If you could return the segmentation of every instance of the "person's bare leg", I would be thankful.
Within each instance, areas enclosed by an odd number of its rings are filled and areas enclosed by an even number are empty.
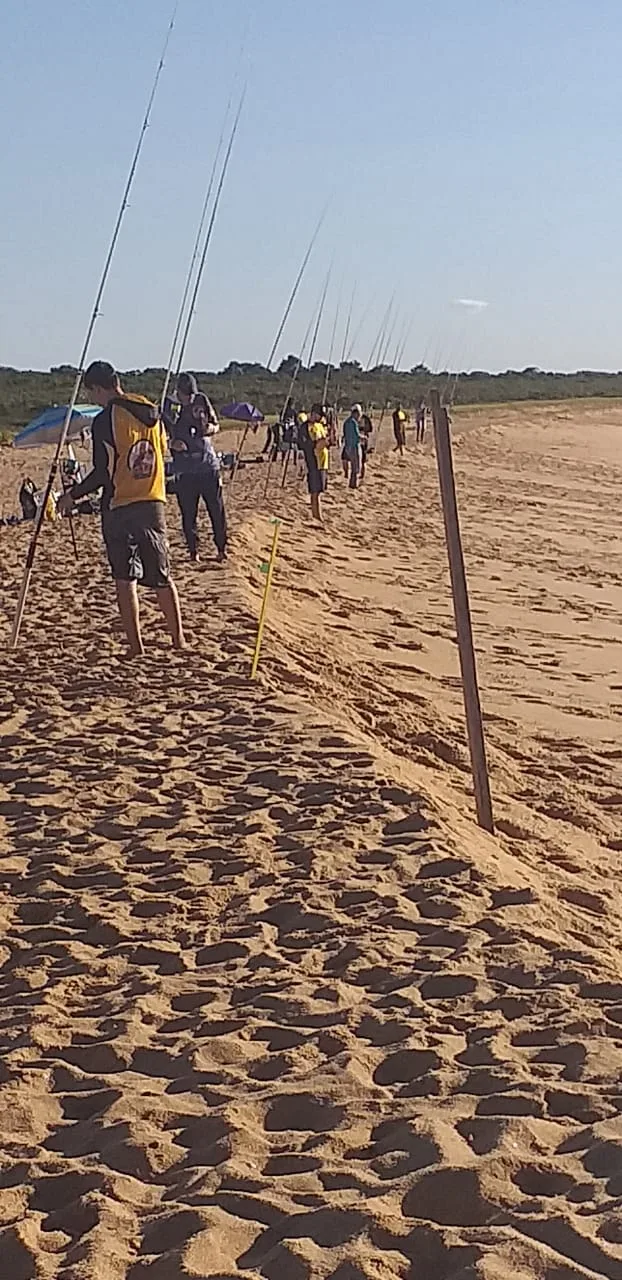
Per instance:
[[[119,611],[124,629],[127,637],[131,656],[141,656],[144,652],[140,629],[139,607],[136,583],[132,581],[125,581],[117,580],[115,584]]]
[[[319,494],[310,494],[310,502],[312,517],[317,521],[321,521],[320,503]]]
[[[163,614],[175,648],[181,650],[187,647],[184,635],[178,594],[175,585],[172,581],[165,587],[159,588],[156,593],[159,606]]]

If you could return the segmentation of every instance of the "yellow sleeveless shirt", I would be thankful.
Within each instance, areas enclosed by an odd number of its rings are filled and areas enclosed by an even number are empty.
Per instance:
[[[111,425],[111,443],[107,445],[109,453],[109,470],[112,482],[111,509],[146,501],[166,501],[164,453],[166,449],[166,439],[163,425],[152,403],[143,396],[125,394],[110,405]]]

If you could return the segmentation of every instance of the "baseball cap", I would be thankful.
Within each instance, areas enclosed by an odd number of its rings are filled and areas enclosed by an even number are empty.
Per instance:
[[[177,391],[187,395],[195,395],[198,391],[198,385],[196,377],[189,373],[181,373],[177,380]]]

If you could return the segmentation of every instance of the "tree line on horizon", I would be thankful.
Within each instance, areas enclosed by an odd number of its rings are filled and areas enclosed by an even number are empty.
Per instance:
[[[401,372],[383,364],[367,371],[358,361],[351,360],[330,368],[327,400],[343,411],[358,401],[368,409],[390,408],[398,402],[410,410],[435,386],[447,404],[466,405],[532,400],[559,400],[590,397],[622,397],[622,372],[582,371],[571,373],[547,372],[535,367],[499,373],[432,371],[422,364]],[[268,416],[280,413],[286,401],[299,358],[289,354],[274,372],[257,362],[232,362],[220,372],[194,370],[200,385],[218,409],[232,401],[249,401]],[[48,406],[68,402],[77,370],[69,365],[52,367],[48,372],[0,367],[0,434],[9,437]],[[293,391],[293,402],[301,408],[322,400],[327,368],[325,362],[316,362],[309,368],[301,365]],[[160,368],[120,371],[125,388],[158,401],[166,372]]]

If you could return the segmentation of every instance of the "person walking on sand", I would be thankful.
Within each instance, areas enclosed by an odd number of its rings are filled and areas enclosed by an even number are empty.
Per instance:
[[[102,532],[115,585],[119,610],[132,657],[145,655],[141,634],[137,584],[153,589],[176,649],[186,649],[178,596],[170,571],[165,513],[166,501],[164,456],[166,449],[166,436],[157,407],[144,397],[123,392],[118,374],[107,361],[94,361],[84,374],[84,386],[102,410],[92,422],[93,469],[80,483],[72,485],[60,499],[59,508],[62,513],[71,512],[77,500],[101,488]]]
[[[361,404],[355,404],[352,408],[349,416],[343,424],[343,451],[342,456],[344,463],[344,471],[349,481],[349,489],[357,489],[361,469],[361,439],[360,422],[362,414],[362,408]]]
[[[371,445],[373,430],[373,424],[371,418],[367,413],[362,413],[359,424],[359,430],[361,438],[361,467],[360,480],[363,481],[365,477],[368,457],[370,452],[373,451]]]
[[[328,432],[321,405],[313,404],[307,423],[301,424],[299,415],[299,432],[302,428],[303,435],[299,435],[299,447],[303,452],[307,473],[307,480],[312,516],[319,523],[323,522],[321,507],[321,495],[326,492],[328,483],[329,459]]]
[[[170,413],[165,413],[164,420],[170,440],[178,503],[182,518],[182,526],[191,561],[199,562],[199,545],[197,527],[197,519],[200,500],[204,502],[210,520],[219,564],[226,560],[228,536],[219,461],[209,437],[219,429],[215,412],[208,398],[199,391],[195,377],[183,372],[178,378],[176,394],[182,410],[175,421]]]
[[[416,415],[416,443],[424,443],[427,407],[425,399],[423,397],[417,406]]]
[[[393,452],[399,452],[401,457],[403,457],[406,444],[406,414],[398,401],[392,416],[394,436],[396,442]]]
[[[262,458],[268,455],[268,459],[271,463],[275,462],[281,450],[283,431],[283,424],[279,418],[272,424],[267,424],[267,431],[265,443],[262,452]]]

